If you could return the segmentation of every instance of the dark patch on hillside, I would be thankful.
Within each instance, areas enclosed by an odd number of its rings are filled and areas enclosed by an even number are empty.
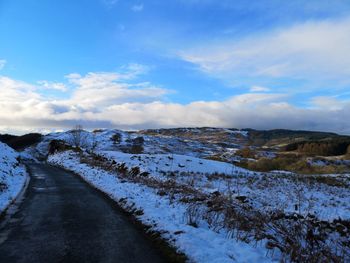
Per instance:
[[[350,136],[345,136],[339,135],[335,133],[323,132],[308,131],[294,130],[276,129],[272,130],[264,130],[244,129],[249,132],[249,144],[257,146],[271,146],[271,147],[275,146],[288,145],[293,143],[304,142],[313,141],[311,142],[320,141],[326,141],[335,139],[339,139],[350,140]]]
[[[287,151],[295,151],[299,153],[311,155],[326,156],[331,156],[344,155],[350,152],[350,138],[348,139],[336,138],[332,138],[332,139],[316,141],[306,141],[293,143],[286,146],[285,149]]]
[[[18,136],[7,134],[0,134],[0,141],[4,143],[6,143],[12,140],[13,139],[17,138]]]
[[[42,135],[37,133],[32,133],[21,136],[18,136],[6,134],[4,135],[0,135],[0,141],[7,144],[8,145],[12,148],[16,150],[22,150],[25,148],[40,142],[42,138]]]

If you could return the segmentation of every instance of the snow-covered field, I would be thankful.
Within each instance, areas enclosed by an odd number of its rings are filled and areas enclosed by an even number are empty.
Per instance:
[[[25,184],[27,176],[24,166],[20,164],[19,159],[34,162],[45,159],[50,163],[75,172],[92,185],[108,195],[126,210],[134,214],[141,222],[157,232],[180,252],[185,254],[192,262],[256,262],[287,261],[306,262],[327,261],[330,257],[335,262],[350,261],[350,174],[325,174],[303,175],[285,171],[255,172],[233,165],[232,161],[241,161],[243,157],[236,154],[237,150],[243,148],[248,139],[248,131],[205,128],[200,129],[155,130],[132,132],[116,130],[102,130],[91,132],[80,130],[52,133],[45,136],[41,142],[18,153],[0,142],[0,213],[14,200]],[[324,166],[333,160],[317,160],[311,157],[309,165]],[[274,153],[269,151],[261,151],[257,153],[268,158],[274,158]]]
[[[4,144],[0,142],[0,214],[7,208],[12,201],[16,198],[23,188],[27,179],[27,174],[26,170],[24,166],[20,164],[18,160],[19,154],[11,148]]]
[[[294,253],[299,261],[312,260],[316,257],[328,258],[329,253],[340,259],[350,259],[350,253],[345,241],[349,238],[350,202],[350,174],[316,175],[300,175],[283,171],[274,171],[267,173],[249,171],[229,163],[205,159],[210,151],[216,152],[217,146],[211,148],[203,142],[196,142],[190,138],[189,142],[168,136],[143,135],[142,144],[142,153],[134,152],[133,144],[139,140],[140,134],[113,130],[106,130],[93,133],[83,132],[82,152],[67,149],[48,156],[48,161],[77,173],[95,187],[106,193],[127,210],[132,211],[142,222],[158,232],[175,247],[195,262],[255,262],[291,260],[290,255]],[[49,135],[34,149],[43,156],[47,156],[50,140],[61,140],[72,145],[72,135],[68,132]],[[309,236],[320,238],[321,245],[317,249],[317,256]]]
[[[251,201],[255,207],[264,210],[268,209],[272,210],[277,208],[283,211],[292,212],[296,210],[304,215],[311,214],[316,215],[319,219],[328,220],[339,218],[346,219],[350,219],[350,192],[347,187],[338,187],[317,183],[312,184],[300,180],[300,176],[291,173],[287,174],[276,171],[273,173],[258,173],[247,170],[228,163],[198,158],[190,156],[171,154],[131,154],[114,151],[100,151],[99,154],[120,164],[125,163],[128,168],[139,167],[141,172],[147,172],[156,179],[165,180],[172,178],[180,183],[187,183],[191,178],[194,186],[202,191],[211,192],[218,191],[224,194],[227,193],[229,186],[234,193],[234,196],[247,196]],[[344,178],[350,181],[350,175],[340,175]],[[218,176],[213,181],[212,177],[216,175]],[[295,210],[295,205],[301,206]]]
[[[152,226],[152,230],[159,231],[165,239],[169,240],[178,250],[186,254],[192,262],[216,262],[220,263],[236,261],[239,262],[270,262],[274,260],[266,257],[266,251],[263,246],[254,247],[244,242],[228,239],[225,231],[217,232],[211,231],[205,223],[197,227],[189,226],[185,216],[187,206],[183,204],[174,203],[166,196],[159,196],[156,190],[143,185],[123,181],[111,173],[80,163],[79,157],[73,152],[64,152],[49,156],[48,162],[62,166],[80,175],[87,181],[95,187],[106,193],[125,208],[129,210],[138,210],[143,212],[138,217],[144,224]]]
[[[185,172],[188,173],[207,173],[211,174],[214,173],[235,174],[238,172],[248,172],[248,171],[228,163],[209,160],[184,155],[172,154],[130,154],[117,151],[98,151],[97,153],[119,163],[125,163],[129,167],[139,166],[142,172],[149,172],[153,176],[160,176],[164,174],[172,172],[177,173]]]

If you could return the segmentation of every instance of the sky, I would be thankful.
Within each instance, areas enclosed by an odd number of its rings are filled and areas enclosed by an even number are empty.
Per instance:
[[[346,0],[220,0],[140,0],[59,0],[0,0],[0,133],[48,132],[69,129],[79,124],[88,129],[103,128],[135,129],[203,126],[266,129],[278,128],[329,131],[350,135],[350,1]]]

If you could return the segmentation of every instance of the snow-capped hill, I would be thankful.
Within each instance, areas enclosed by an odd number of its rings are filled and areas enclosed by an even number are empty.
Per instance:
[[[138,134],[149,137],[152,142],[159,141],[164,148],[170,152],[178,154],[190,154],[199,157],[207,157],[216,154],[221,154],[230,150],[231,149],[239,149],[249,141],[248,132],[243,130],[220,128],[174,128],[172,129],[165,129],[143,130],[138,132]]]
[[[101,130],[94,132],[90,132],[83,130],[76,131],[74,130],[63,132],[58,132],[52,133],[45,135],[43,139],[35,148],[38,154],[42,156],[42,157],[46,157],[49,151],[50,142],[54,140],[62,141],[68,144],[73,146],[77,146],[88,150],[91,149],[111,150],[115,148],[113,138],[117,134],[124,133],[118,130]]]
[[[62,141],[71,146],[77,146],[89,152],[93,152],[114,160],[119,163],[124,163],[130,167],[139,166],[141,170],[156,175],[160,173],[179,172],[212,173],[232,174],[238,171],[247,173],[251,173],[245,169],[241,168],[229,163],[211,160],[201,158],[216,152],[215,145],[206,145],[199,141],[183,141],[183,139],[176,137],[166,137],[150,135],[145,135],[138,132],[127,132],[119,130],[99,130],[91,132],[82,130],[78,131],[71,130],[66,132],[53,133],[46,135],[42,141],[36,147],[37,151],[43,156],[47,156],[49,152],[50,142],[54,140]],[[205,131],[211,132],[213,131],[218,132],[218,128]],[[197,132],[203,132],[199,128]],[[237,131],[228,131],[228,133],[235,132]],[[221,128],[219,131],[224,132]],[[75,136],[79,136],[78,140]]]
[[[179,128],[175,129],[144,130],[140,131],[124,131],[113,129],[96,130],[92,132],[81,130],[72,130],[64,132],[52,133],[46,135],[36,148],[41,156],[47,156],[49,144],[52,140],[60,140],[72,145],[89,150],[108,151],[118,151],[126,153],[168,154],[174,154],[190,156],[201,158],[213,158],[229,162],[237,160],[236,151],[248,143],[249,138],[248,131],[242,130],[222,128]]]
[[[7,207],[16,197],[22,189],[26,181],[27,174],[24,166],[19,163],[19,154],[14,150],[8,146],[0,142],[0,213],[4,211]]]

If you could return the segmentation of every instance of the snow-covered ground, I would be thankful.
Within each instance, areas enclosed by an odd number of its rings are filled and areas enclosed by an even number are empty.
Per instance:
[[[225,231],[217,232],[212,231],[204,224],[195,227],[188,225],[185,217],[187,205],[172,202],[167,196],[161,196],[157,194],[155,189],[142,185],[123,181],[111,173],[80,163],[79,157],[73,152],[63,152],[48,157],[48,161],[53,164],[59,165],[80,175],[87,181],[95,187],[106,193],[126,209],[136,209],[142,211],[142,215],[137,216],[144,224],[151,226],[153,230],[159,231],[163,237],[170,241],[178,250],[186,254],[192,262],[216,262],[220,263],[236,261],[239,262],[270,262],[274,260],[266,257],[266,249],[262,246],[255,247],[244,242],[227,238],[227,234]],[[215,171],[215,166],[212,166]]]
[[[22,190],[26,182],[27,178],[27,173],[25,167],[18,162],[19,155],[16,151],[4,144],[0,142],[0,214],[9,206]]]
[[[284,171],[274,171],[267,173],[253,172],[228,163],[205,159],[210,151],[216,152],[217,146],[210,148],[207,144],[190,139],[186,140],[164,135],[145,134],[142,153],[130,153],[130,147],[140,134],[115,130],[106,130],[93,133],[84,132],[82,146],[84,150],[82,156],[73,151],[58,152],[49,156],[48,161],[77,173],[94,186],[109,195],[127,210],[143,212],[136,214],[141,221],[161,233],[164,238],[195,262],[232,262],[259,262],[281,260],[277,249],[265,248],[267,240],[263,238],[255,242],[251,235],[248,239],[236,232],[237,228],[244,227],[244,220],[239,224],[226,222],[225,205],[236,207],[238,212],[243,212],[243,217],[239,214],[232,217],[244,218],[252,215],[280,216],[282,226],[271,223],[273,227],[285,227],[293,230],[293,222],[288,217],[301,216],[306,231],[299,233],[302,237],[299,241],[302,247],[305,242],[308,226],[317,222],[333,224],[331,233],[327,234],[326,245],[336,241],[339,245],[347,234],[341,233],[341,238],[335,225],[339,224],[346,229],[346,220],[350,220],[350,175],[345,174],[319,175],[300,175]],[[47,155],[50,140],[62,140],[71,145],[72,137],[70,132],[49,134],[35,149],[43,155]],[[266,221],[263,228],[253,230],[261,231],[273,238],[269,242],[275,238],[283,243],[284,236],[269,230],[270,222]],[[225,203],[213,214],[209,203],[214,195]],[[327,249],[336,254],[343,249],[342,245],[327,246]],[[127,173],[136,171],[135,175],[123,177],[118,169],[126,169]],[[176,189],[169,188],[165,191],[157,186],[171,183]],[[195,219],[195,227],[188,222],[189,212]],[[255,226],[253,225],[243,233],[249,233]],[[182,187],[186,190],[185,193],[176,192]]]
[[[98,151],[98,153],[106,157],[119,163],[125,163],[129,167],[133,167],[138,166],[142,172],[149,172],[153,176],[160,176],[161,174],[173,172],[178,173],[184,172],[189,173],[191,172],[196,173],[205,173],[214,174],[212,173],[235,174],[238,172],[249,172],[247,170],[228,163],[204,159],[190,156],[174,154],[130,154],[117,151]]]
[[[107,151],[113,151],[128,152],[134,140],[140,137],[144,139],[143,146],[143,152],[149,154],[174,154],[190,156],[202,158],[218,154],[225,156],[224,159],[233,160],[237,159],[237,156],[234,156],[234,152],[240,148],[241,139],[236,136],[245,138],[248,132],[240,131],[233,131],[226,129],[212,129],[211,134],[208,138],[188,138],[173,136],[155,135],[144,134],[141,132],[128,132],[115,129],[111,130],[102,130],[91,132],[82,131],[80,135],[81,139],[81,146],[86,149],[91,149]],[[62,132],[51,133],[45,136],[42,142],[38,144],[36,148],[41,155],[47,154],[48,147],[51,140],[62,140],[68,143],[72,144],[72,131]],[[214,138],[218,134],[222,134],[224,145],[223,147],[220,139]],[[201,130],[198,130],[198,134],[201,134]]]
[[[247,196],[255,207],[264,210],[268,209],[272,210],[277,208],[286,212],[295,212],[296,210],[304,215],[311,214],[317,215],[318,219],[329,220],[339,218],[346,219],[350,219],[350,191],[345,187],[341,187],[331,186],[320,183],[311,184],[300,180],[299,176],[290,172],[276,171],[269,173],[258,173],[247,170],[228,163],[175,154],[131,154],[114,151],[100,151],[99,154],[120,164],[124,163],[128,168],[139,167],[141,172],[147,172],[156,179],[165,180],[172,178],[180,183],[185,183],[192,179],[194,186],[202,191],[211,192],[218,191],[225,194],[230,186],[235,195]],[[350,175],[341,175],[350,181]],[[216,174],[218,178],[212,179]],[[295,210],[295,205],[299,206]]]

